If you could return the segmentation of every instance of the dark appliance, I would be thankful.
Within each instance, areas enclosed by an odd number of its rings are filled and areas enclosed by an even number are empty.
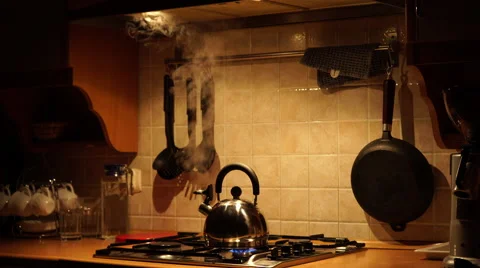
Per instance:
[[[480,99],[480,91],[475,87],[465,87],[455,86],[443,91],[444,102],[446,107],[446,110],[451,120],[464,137],[465,141],[460,154],[453,154],[451,158],[452,192],[450,234],[450,253],[444,260],[444,267],[480,267],[480,198],[480,148],[479,144],[480,134],[480,111],[478,108],[478,102]]]

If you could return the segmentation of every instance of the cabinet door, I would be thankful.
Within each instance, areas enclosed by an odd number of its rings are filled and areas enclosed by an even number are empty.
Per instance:
[[[407,0],[407,5],[408,11],[412,16],[408,20],[416,26],[411,30],[414,30],[414,35],[410,35],[412,41],[434,41],[457,40],[478,40],[479,27],[480,21],[475,13],[478,12],[475,3],[478,1],[466,0]],[[410,21],[413,17],[416,21]]]
[[[102,120],[106,139],[111,146],[119,152],[137,152],[137,146],[138,70],[138,49],[136,41],[129,37],[122,30],[72,24],[69,28],[69,45],[70,49],[69,62],[73,70],[74,85],[80,87],[90,99],[93,109]]]
[[[478,85],[478,77],[475,73],[479,72],[480,52],[478,48],[478,41],[480,37],[480,20],[476,14],[475,1],[471,0],[406,0],[407,44],[406,52],[408,65],[416,65],[424,80],[420,85],[421,94],[429,105],[435,139],[439,147],[446,148],[459,148],[464,142],[463,137],[455,128],[448,117],[444,105],[442,91],[455,85]]]

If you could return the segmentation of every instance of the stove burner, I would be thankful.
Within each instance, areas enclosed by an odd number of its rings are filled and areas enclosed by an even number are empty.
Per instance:
[[[161,241],[157,242],[151,242],[148,246],[149,248],[156,249],[168,249],[179,248],[181,247],[181,243],[179,242],[172,242],[164,241]]]
[[[253,248],[250,248],[246,249],[232,249],[228,252],[231,252],[234,258],[244,258],[249,257],[258,251],[258,250]]]

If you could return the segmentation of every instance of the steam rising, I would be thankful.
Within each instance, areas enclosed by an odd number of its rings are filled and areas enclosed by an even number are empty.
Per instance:
[[[178,68],[173,72],[172,77],[175,83],[175,90],[185,90],[186,82],[188,78],[192,78],[197,92],[201,89],[202,85],[213,85],[212,80],[212,68],[214,64],[214,47],[206,45],[205,34],[193,25],[183,23],[170,14],[159,11],[154,12],[147,12],[133,17],[132,21],[127,22],[126,26],[128,35],[133,38],[148,45],[156,45],[162,43],[157,40],[166,36],[173,40],[177,48],[181,49],[183,58],[190,60]],[[210,103],[209,108],[206,112],[207,119],[202,124],[204,129],[213,129],[214,122],[214,96],[207,98]],[[185,161],[191,161],[199,163],[206,159],[211,157],[211,151],[205,150],[199,150],[198,146],[193,156]],[[194,98],[195,95],[202,96],[201,94],[189,94],[186,98]],[[212,131],[212,144],[213,147],[213,130]],[[197,138],[197,142],[202,140]],[[201,106],[197,105],[198,110]],[[196,113],[201,115],[201,112]]]

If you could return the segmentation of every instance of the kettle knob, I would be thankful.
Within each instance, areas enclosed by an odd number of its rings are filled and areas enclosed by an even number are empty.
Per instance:
[[[232,195],[234,199],[239,199],[239,197],[240,197],[242,193],[242,189],[240,187],[236,186],[235,186],[233,187],[232,187],[231,191],[231,195]]]

